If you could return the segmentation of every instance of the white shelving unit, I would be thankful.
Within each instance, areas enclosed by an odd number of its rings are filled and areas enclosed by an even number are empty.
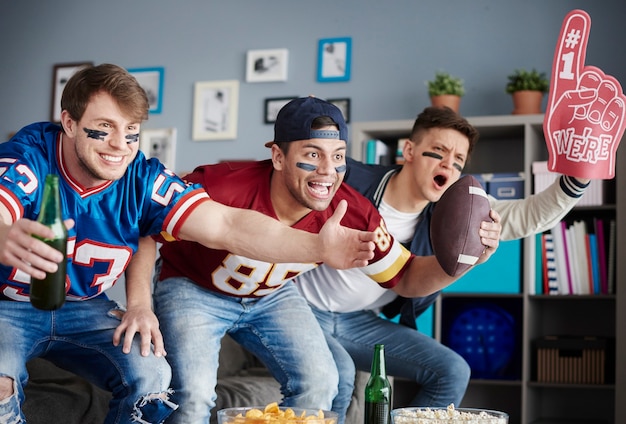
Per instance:
[[[616,295],[535,295],[535,237],[523,239],[521,289],[519,294],[512,295],[464,293],[442,294],[436,304],[434,321],[435,337],[441,341],[442,297],[463,298],[490,297],[496,299],[518,299],[522,306],[521,330],[521,380],[472,380],[462,406],[498,409],[510,413],[510,424],[593,423],[626,423],[626,316],[626,261],[620,260],[626,251],[626,182],[626,146],[618,148],[615,203],[601,206],[575,208],[568,216],[576,217],[580,214],[588,218],[596,215],[614,217],[617,223]],[[499,116],[471,117],[467,119],[480,131],[480,138],[464,171],[470,173],[524,172],[524,187],[525,197],[532,193],[532,162],[548,160],[548,154],[543,133],[543,115],[503,115]],[[603,385],[537,383],[535,373],[536,361],[533,340],[551,334],[596,335],[615,339],[615,381]],[[360,161],[363,157],[363,141],[378,139],[388,143],[393,151],[398,138],[407,137],[413,125],[413,120],[357,122],[351,124],[350,155]],[[410,390],[405,386],[396,390]]]

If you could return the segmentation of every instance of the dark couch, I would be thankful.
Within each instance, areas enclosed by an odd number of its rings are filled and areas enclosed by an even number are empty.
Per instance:
[[[31,380],[25,389],[26,396],[24,411],[28,424],[47,424],[51,423],[78,424],[95,424],[102,423],[106,414],[111,396],[109,392],[99,389],[81,378],[57,367],[44,359],[34,359],[27,364]],[[227,336],[223,341],[220,356],[220,367],[218,371],[217,399],[215,411],[224,408],[238,406],[264,405],[281,399],[279,385],[255,357],[242,348]],[[349,409],[346,424],[362,424],[364,405],[363,400],[364,388],[369,374],[359,372],[352,402]],[[320,378],[324,378],[324,373],[320,372]],[[211,421],[215,421],[214,413]]]

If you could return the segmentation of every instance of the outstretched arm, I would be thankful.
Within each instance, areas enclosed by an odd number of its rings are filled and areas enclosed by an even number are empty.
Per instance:
[[[556,225],[578,202],[590,180],[570,177],[559,177],[554,183],[541,192],[523,199],[507,200],[498,200],[494,198],[490,198],[491,207],[497,211],[502,218],[502,227],[501,240],[512,240],[525,237],[548,230]]]
[[[251,210],[228,207],[215,201],[202,202],[184,222],[178,235],[184,240],[195,241],[213,249],[224,249],[236,254],[263,261],[281,263],[308,263],[323,262],[338,269],[342,269],[365,266],[373,256],[375,234],[371,232],[360,231],[341,226],[340,222],[347,209],[347,202],[341,201],[333,216],[326,222],[319,235],[291,228],[272,218]]]

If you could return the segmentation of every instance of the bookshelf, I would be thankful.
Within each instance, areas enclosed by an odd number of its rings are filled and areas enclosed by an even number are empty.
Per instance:
[[[626,422],[626,352],[626,277],[626,261],[617,260],[615,278],[615,295],[556,295],[536,294],[536,260],[537,238],[532,236],[521,241],[520,254],[512,260],[520,262],[519,290],[500,292],[460,290],[444,291],[435,304],[433,315],[433,336],[442,342],[442,324],[446,315],[446,304],[456,305],[460,302],[488,301],[504,306],[513,305],[519,316],[515,317],[519,326],[520,350],[519,369],[516,377],[505,379],[473,378],[461,406],[497,409],[510,413],[510,424],[546,424],[573,422],[581,424]],[[467,117],[480,132],[480,139],[464,172],[471,173],[501,173],[524,172],[524,197],[533,193],[532,162],[547,160],[548,156],[542,129],[543,114]],[[538,382],[537,373],[538,362],[535,340],[554,334],[580,336],[592,335],[613,339],[615,344],[608,348],[611,374],[602,384],[574,384]],[[587,219],[598,216],[616,219],[617,224],[626,222],[626,144],[623,140],[618,152],[616,178],[608,184],[612,193],[608,198],[610,203],[595,207],[591,206],[576,207],[567,215],[566,220]],[[414,120],[387,121],[355,122],[351,124],[350,155],[359,161],[363,159],[365,140],[378,139],[388,144],[394,154],[397,140],[408,136]],[[616,233],[616,257],[621,259],[626,251],[626,225],[618,225]],[[414,388],[412,383],[396,379],[396,389],[406,393]]]

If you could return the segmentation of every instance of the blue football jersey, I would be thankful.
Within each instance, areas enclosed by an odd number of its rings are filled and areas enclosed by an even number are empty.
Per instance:
[[[140,150],[122,178],[96,187],[82,187],[67,171],[62,155],[61,126],[49,123],[37,123],[25,127],[6,143],[0,144],[0,202],[9,210],[13,221],[23,218],[37,220],[42,199],[45,176],[50,173],[59,175],[63,218],[73,218],[76,224],[69,232],[66,290],[68,300],[84,300],[98,296],[114,285],[125,270],[138,246],[139,237],[165,232],[176,238],[177,231],[187,215],[198,203],[210,199],[205,191],[200,185],[189,185],[166,168],[156,159],[147,160]],[[28,301],[30,277],[21,271],[0,264],[0,293],[10,299]]]

